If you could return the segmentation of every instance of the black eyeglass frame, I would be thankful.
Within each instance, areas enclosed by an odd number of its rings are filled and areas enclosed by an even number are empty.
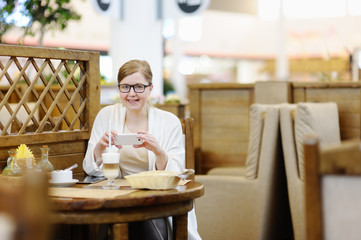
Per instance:
[[[125,93],[129,93],[132,87],[134,91],[134,92],[138,93],[142,93],[144,92],[146,88],[152,86],[151,82],[150,84],[147,85],[143,84],[136,84],[132,85],[128,84],[118,84],[118,89],[119,87],[120,92]],[[124,85],[129,86],[129,90],[125,92],[120,89],[120,85],[121,86]],[[136,86],[142,86],[144,87],[143,91],[140,92],[135,89]]]

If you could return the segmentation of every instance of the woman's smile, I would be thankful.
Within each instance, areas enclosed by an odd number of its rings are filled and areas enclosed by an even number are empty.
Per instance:
[[[127,102],[131,104],[133,104],[139,102],[139,99],[127,99]]]

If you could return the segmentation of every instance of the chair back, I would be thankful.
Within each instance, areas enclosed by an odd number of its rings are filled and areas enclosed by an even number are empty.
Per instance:
[[[361,147],[359,139],[345,141],[338,145],[334,145],[326,147],[320,147],[320,140],[314,135],[306,138],[304,142],[305,172],[305,186],[307,239],[312,240],[326,239],[330,240],[337,239],[360,239],[361,233],[360,225],[361,217],[361,194],[360,190],[361,186]]]
[[[183,133],[184,137],[185,153],[185,168],[187,169],[191,169],[196,170],[195,155],[194,142],[193,125],[194,121],[193,118],[187,117],[181,119]],[[193,180],[194,180],[194,173],[187,178]]]
[[[185,158],[186,162],[185,167],[188,169],[195,169],[195,164],[194,145],[193,125],[194,121],[193,118],[187,117],[188,118],[183,118],[181,122],[182,122],[182,128],[185,139]]]
[[[274,177],[273,176],[278,174],[280,170],[279,161],[282,158],[281,153],[281,143],[279,127],[279,113],[280,105],[276,104],[272,105],[264,104],[253,104],[250,109],[250,125],[249,144],[246,165],[246,179],[258,179],[267,182]]]
[[[307,103],[298,103],[297,106],[295,118],[295,134],[297,155],[299,170],[300,179],[304,180],[304,163],[303,146],[304,136],[311,134],[317,135],[320,140],[320,144],[339,144],[341,140],[340,133],[339,121],[338,108],[336,103],[332,102],[314,103],[309,102]]]
[[[256,179],[258,176],[260,154],[261,152],[263,132],[265,131],[269,132],[271,129],[265,129],[265,123],[266,113],[269,106],[262,104],[253,104],[250,108],[250,115],[249,117],[250,125],[249,142],[247,155],[246,164],[245,176],[249,179]],[[268,110],[272,116],[272,110]],[[268,119],[272,119],[272,118],[268,116]],[[276,113],[278,114],[278,108]],[[278,122],[278,116],[277,117],[276,117]]]
[[[280,111],[280,120],[282,140],[282,144],[287,180],[289,199],[295,240],[306,240],[305,209],[304,176],[304,157],[302,145],[305,136],[309,134],[315,134],[322,137],[322,143],[340,143],[340,135],[338,113],[338,109],[336,103],[329,102],[327,103],[309,103],[287,104],[283,104]]]

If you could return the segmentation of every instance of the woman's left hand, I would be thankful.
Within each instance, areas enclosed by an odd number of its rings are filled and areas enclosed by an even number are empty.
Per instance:
[[[133,145],[135,149],[136,148],[144,147],[154,153],[156,157],[156,168],[159,170],[164,170],[168,160],[167,156],[163,149],[162,149],[158,143],[158,142],[154,136],[144,131],[139,131],[137,137],[143,139],[143,143],[139,145]]]
[[[143,143],[139,145],[132,145],[136,148],[144,147],[149,150],[153,152],[154,152],[155,155],[158,155],[162,153],[163,151],[160,147],[157,141],[154,136],[144,131],[139,131],[137,135],[137,137],[143,139]]]

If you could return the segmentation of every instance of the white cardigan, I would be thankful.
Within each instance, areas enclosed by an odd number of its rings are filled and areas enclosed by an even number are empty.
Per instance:
[[[165,151],[168,156],[168,162],[165,170],[180,171],[185,168],[185,157],[184,142],[180,120],[174,114],[152,107],[149,108],[148,127],[148,132],[154,136],[163,150]],[[114,130],[118,133],[122,133],[123,131],[126,112],[126,108],[120,104],[116,104],[102,108],[96,117],[88,144],[87,150],[83,164],[83,169],[87,174],[95,176],[103,176],[101,169],[95,164],[93,150],[99,139],[103,136],[105,132],[109,131],[109,121],[111,125],[110,129]],[[156,157],[152,151],[148,151],[149,166],[149,170],[155,170],[155,161]],[[111,146],[111,151],[117,152],[118,150],[115,146]]]
[[[182,127],[179,118],[171,113],[152,107],[149,108],[148,123],[148,132],[154,136],[168,156],[168,162],[165,170],[178,171],[182,171],[185,167],[185,155],[184,140],[182,132]],[[83,169],[87,174],[95,176],[103,176],[101,168],[97,166],[94,160],[94,155],[93,151],[95,146],[99,140],[109,129],[109,121],[111,125],[110,128],[118,133],[122,133],[123,130],[126,112],[126,108],[120,104],[113,104],[115,105],[107,106],[100,110],[95,119],[88,145],[87,151],[83,163]],[[188,213],[188,240],[197,240],[201,239],[197,231],[197,223],[194,208]],[[152,151],[148,151],[149,166],[149,170],[155,170],[155,156]],[[115,152],[119,150],[113,145],[110,150]],[[171,218],[168,218],[169,224],[168,226],[171,228]],[[171,230],[168,235],[169,235],[168,239],[172,239]]]

